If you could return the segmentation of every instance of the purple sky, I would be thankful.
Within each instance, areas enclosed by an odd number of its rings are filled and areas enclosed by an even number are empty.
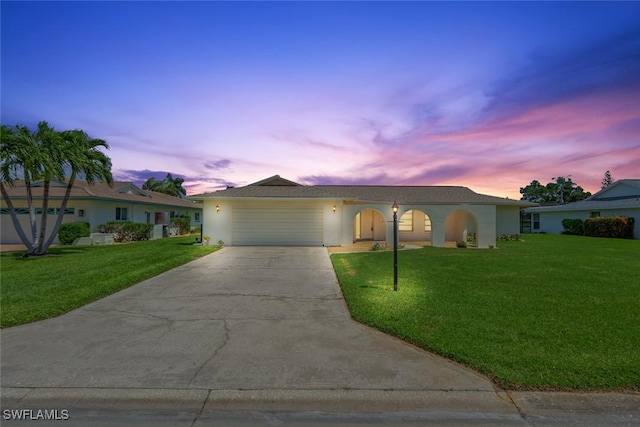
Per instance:
[[[640,178],[640,2],[351,2],[1,2],[2,124],[33,124],[45,119],[58,130],[80,128],[110,144],[115,178],[140,183],[150,176],[161,178],[168,172],[183,177],[189,194],[247,184],[275,174],[306,184],[465,185],[480,193],[519,198],[519,188],[536,179],[546,184],[552,177],[569,175],[588,191],[596,192],[606,169],[617,179]]]

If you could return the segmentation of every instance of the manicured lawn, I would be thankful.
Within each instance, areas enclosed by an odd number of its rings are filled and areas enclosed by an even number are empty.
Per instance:
[[[210,246],[193,246],[194,236],[181,237],[109,246],[63,246],[51,248],[49,255],[42,257],[22,258],[23,252],[13,252],[0,255],[1,274],[0,305],[1,309],[0,322],[1,327],[8,327],[56,316],[116,292],[146,279],[215,251],[218,247]]]
[[[640,241],[557,235],[525,235],[522,242],[499,242],[497,249],[428,248],[399,252],[399,291],[393,292],[392,252],[331,255],[349,310],[355,319],[424,348],[462,363],[488,376],[501,386],[508,389],[603,390],[640,390]]]

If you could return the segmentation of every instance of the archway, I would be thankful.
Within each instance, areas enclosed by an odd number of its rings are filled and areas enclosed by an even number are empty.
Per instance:
[[[445,220],[445,239],[446,243],[454,242],[453,243],[463,242],[469,246],[477,246],[478,238],[478,221],[475,215],[469,211],[465,210],[457,210],[450,213]]]
[[[399,242],[425,242],[430,243],[432,238],[432,230],[431,219],[427,213],[418,209],[410,209],[403,213],[399,218],[398,228],[399,230]]]
[[[378,211],[374,209],[363,209],[355,215],[353,223],[353,241],[385,241],[387,225],[384,216]]]

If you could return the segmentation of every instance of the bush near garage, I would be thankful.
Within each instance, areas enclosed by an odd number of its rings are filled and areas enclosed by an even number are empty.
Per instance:
[[[584,224],[583,220],[579,219],[571,219],[567,218],[562,220],[562,225],[564,229],[563,234],[576,235],[584,235]]]
[[[99,227],[101,233],[112,233],[114,236],[114,241],[119,243],[126,242],[149,240],[151,232],[154,226],[153,224],[137,223],[130,221],[111,221]]]
[[[589,218],[584,221],[584,235],[594,237],[603,237],[616,238],[633,239],[635,220],[633,217],[624,217],[615,216],[611,217],[599,217]]]
[[[178,229],[178,234],[180,235],[189,234],[191,227],[191,220],[190,216],[185,215],[185,216],[171,218],[170,223],[170,227]]]
[[[61,244],[66,245],[72,244],[77,238],[82,237],[90,237],[90,227],[88,223],[80,222],[72,222],[70,223],[64,223],[60,225],[58,232],[58,238]]]

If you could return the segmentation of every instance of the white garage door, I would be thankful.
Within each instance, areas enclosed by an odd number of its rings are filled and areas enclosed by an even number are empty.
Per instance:
[[[322,208],[306,207],[287,208],[283,207],[233,207],[232,238],[234,245],[282,245],[305,246],[319,246],[323,244],[323,217]]]

